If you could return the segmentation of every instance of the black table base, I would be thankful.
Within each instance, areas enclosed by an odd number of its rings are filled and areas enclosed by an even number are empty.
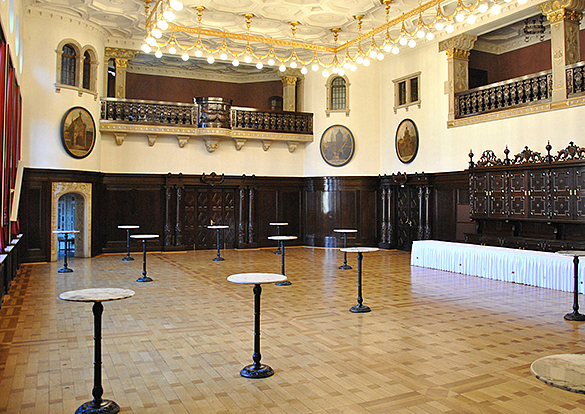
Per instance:
[[[87,402],[80,406],[75,412],[75,414],[116,414],[120,412],[120,408],[116,402],[109,400],[102,400],[100,406],[94,406],[93,401]]]
[[[248,378],[264,378],[272,376],[274,374],[274,370],[269,366],[260,363],[261,358],[260,347],[260,300],[262,289],[260,284],[255,284],[253,289],[254,295],[254,314],[255,318],[254,329],[254,348],[253,359],[254,363],[246,366],[240,371],[240,376]]]
[[[146,239],[143,239],[143,269],[142,276],[135,281],[138,282],[149,282],[153,281],[153,279],[147,276],[146,263]]]
[[[565,320],[570,321],[585,321],[585,315],[579,313],[578,295],[579,281],[578,271],[579,263],[579,256],[575,255],[573,260],[574,266],[574,290],[573,313],[567,313],[564,317]]]
[[[121,260],[126,261],[133,261],[134,259],[133,257],[129,256],[125,257]]]
[[[69,242],[68,233],[64,233],[65,241],[64,259],[63,268],[59,269],[57,273],[66,273],[73,272],[73,269],[68,268],[68,250]]]
[[[357,313],[366,313],[371,311],[371,308],[365,305],[359,304],[360,305],[356,305],[350,308],[350,312]]]
[[[362,267],[363,253],[358,251],[358,296],[357,298],[358,304],[350,308],[350,312],[355,313],[366,313],[371,311],[370,307],[363,305],[362,288]]]
[[[347,264],[347,252],[344,252],[344,261],[343,265],[342,265],[337,268],[344,270],[348,270],[353,268],[351,266]],[[344,239],[344,248],[348,247],[347,246],[347,234],[345,233],[343,233]]]
[[[266,378],[271,376],[274,374],[274,370],[270,366],[262,364],[259,364],[259,368],[255,368],[255,364],[251,364],[246,366],[240,371],[240,376],[248,378]]]
[[[279,244],[279,248],[281,251],[281,269],[282,275],[285,275],[285,249],[284,242],[282,239]],[[292,281],[291,283],[288,279],[282,282],[276,282],[275,285],[280,286],[287,286],[292,285]]]
[[[213,259],[212,260],[217,262],[226,260],[220,256],[220,228],[216,229],[217,233],[217,256]]]
[[[127,253],[126,257],[121,260],[125,261],[132,261],[135,259],[130,256],[130,229],[126,229],[127,231]]]

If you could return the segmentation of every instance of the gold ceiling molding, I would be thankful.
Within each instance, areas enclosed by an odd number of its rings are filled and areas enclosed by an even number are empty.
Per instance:
[[[466,34],[460,34],[462,35],[455,36],[446,40],[439,42],[439,52],[446,51],[453,49],[457,49],[465,51],[469,51],[473,48],[474,44],[477,39],[477,36]]]
[[[135,50],[117,48],[107,47],[105,49],[105,57],[107,58],[122,59],[132,60],[139,52]]]

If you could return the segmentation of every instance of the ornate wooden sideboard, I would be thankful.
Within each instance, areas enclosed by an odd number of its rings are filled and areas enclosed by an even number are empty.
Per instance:
[[[550,142],[545,148],[547,152],[543,155],[526,147],[523,151],[510,158],[508,148],[504,149],[505,159],[499,159],[492,150],[485,150],[477,163],[473,162],[473,153],[469,153],[470,207],[470,215],[476,222],[477,234],[466,234],[466,241],[473,243],[551,251],[566,249],[585,249],[585,150],[571,142],[566,148],[552,155]]]

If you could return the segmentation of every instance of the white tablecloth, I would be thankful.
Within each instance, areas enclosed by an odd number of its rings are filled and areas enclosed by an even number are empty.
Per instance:
[[[411,265],[436,269],[499,280],[519,283],[570,292],[574,292],[574,271],[573,256],[560,255],[555,253],[458,243],[425,240],[413,242],[411,254]],[[584,293],[583,277],[585,276],[585,257],[581,257],[579,261],[579,292]]]

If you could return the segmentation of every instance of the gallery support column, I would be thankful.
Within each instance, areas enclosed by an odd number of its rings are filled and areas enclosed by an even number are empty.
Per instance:
[[[114,94],[115,98],[126,99],[126,77],[127,67],[130,62],[138,53],[137,51],[127,49],[107,48],[105,54],[106,59],[113,59],[115,63],[115,69],[116,73],[115,80],[115,90]]]

